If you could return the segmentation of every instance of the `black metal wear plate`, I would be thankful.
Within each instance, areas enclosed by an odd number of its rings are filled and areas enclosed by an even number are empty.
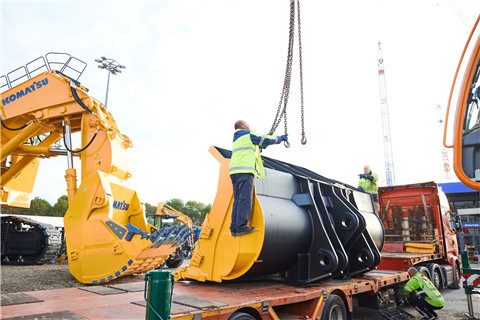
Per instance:
[[[146,307],[146,302],[145,300],[142,300],[138,301],[134,301],[130,303],[140,306],[145,307]]]
[[[216,307],[227,306],[227,304],[220,303],[208,300],[190,296],[182,295],[178,295],[180,296],[173,296],[173,302],[184,305],[196,308],[203,308]]]
[[[3,306],[15,305],[19,304],[32,303],[39,302],[43,302],[43,300],[38,299],[23,293],[14,293],[12,294],[1,294],[1,300],[0,305]]]
[[[129,283],[114,285],[110,285],[107,287],[111,288],[125,291],[130,292],[140,292],[145,290],[145,285],[142,281],[142,283]]]
[[[396,307],[392,307],[392,308],[380,310],[379,315],[389,320],[404,320],[415,319],[415,317],[410,314],[402,309]]]
[[[88,318],[83,317],[77,314],[67,311],[58,311],[60,312],[45,313],[32,315],[23,316],[7,318],[3,319],[5,320],[37,320],[35,319],[48,320],[68,319],[75,320],[87,320]]]
[[[99,286],[94,286],[96,287],[81,287],[77,288],[79,289],[102,295],[122,294],[126,292],[125,291],[112,288]]]
[[[119,239],[122,239],[126,233],[126,229],[123,227],[111,221],[107,221],[106,224],[114,233]]]

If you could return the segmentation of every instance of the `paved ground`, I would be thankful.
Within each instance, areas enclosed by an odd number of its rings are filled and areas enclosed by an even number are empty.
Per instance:
[[[442,310],[437,311],[440,319],[451,320],[464,318],[464,314],[468,311],[466,297],[463,288],[458,290],[446,289],[442,290],[441,293],[445,300],[446,304]],[[375,310],[355,306],[355,320],[379,320],[384,318],[377,314]],[[475,315],[480,316],[480,296],[474,294],[473,298],[473,302]],[[418,312],[414,310],[411,306],[407,305],[402,307],[402,309],[410,313],[418,319],[422,318],[421,317]]]
[[[445,302],[445,307],[437,312],[439,316],[439,319],[452,320],[457,319],[455,320],[466,318],[464,316],[468,309],[466,296],[463,288],[457,290],[449,289],[440,290]],[[384,318],[377,314],[375,310],[359,307],[357,303],[355,306],[355,320],[379,320]],[[472,295],[472,299],[475,315],[480,318],[480,295]],[[419,313],[409,305],[402,306],[402,309],[410,313],[418,319],[420,319]],[[480,269],[480,264],[471,264],[471,267]]]
[[[48,290],[66,288],[81,287],[86,286],[79,283],[71,275],[68,270],[68,262],[61,262],[63,263],[52,265],[22,267],[2,266],[1,271],[1,294],[20,292],[28,292],[42,290]],[[441,292],[446,302],[445,308],[438,311],[440,319],[452,320],[455,319],[462,319],[467,309],[466,297],[463,289],[456,290],[446,289]],[[358,303],[354,302],[355,308],[354,320],[378,320],[383,319],[375,310],[359,307]],[[122,277],[111,282],[109,284],[114,285],[126,283],[143,282],[144,275],[135,275],[133,276]],[[476,315],[480,315],[480,295],[474,295],[473,298],[474,311]],[[411,307],[407,305],[401,308],[413,315],[418,319],[422,317]],[[183,265],[188,265],[189,261],[187,259]],[[172,271],[175,269],[168,269]]]

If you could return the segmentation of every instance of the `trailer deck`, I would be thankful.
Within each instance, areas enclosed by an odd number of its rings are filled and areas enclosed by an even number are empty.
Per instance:
[[[246,308],[255,309],[265,319],[300,319],[320,317],[323,306],[330,295],[334,293],[338,295],[346,302],[347,310],[352,311],[352,297],[357,294],[368,292],[376,292],[382,287],[396,284],[408,280],[407,272],[398,271],[376,270],[351,279],[341,280],[332,279],[316,283],[309,287],[301,288],[287,285],[281,282],[272,281],[232,283],[221,283],[186,281],[175,282],[172,309],[172,319],[200,319],[206,317],[210,319],[227,319],[234,311]],[[1,318],[28,319],[40,318],[44,319],[61,317],[72,319],[145,319],[144,282],[140,282],[127,285],[92,286],[79,288],[29,292],[6,295],[2,295]]]
[[[444,259],[443,255],[438,253],[412,253],[386,252],[381,252],[382,260],[377,269],[385,269],[389,270],[392,269],[408,271],[408,269],[418,263],[425,262],[429,262]]]

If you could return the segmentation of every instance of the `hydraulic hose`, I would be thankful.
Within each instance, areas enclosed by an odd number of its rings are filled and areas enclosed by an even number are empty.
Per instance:
[[[67,150],[72,153],[79,153],[83,151],[89,147],[96,137],[98,133],[99,129],[97,129],[93,137],[89,143],[83,148],[82,149],[77,151],[73,151],[70,149],[68,147],[65,141],[65,128],[63,125],[63,139],[64,145]]]
[[[15,131],[20,130],[24,128],[31,122],[33,121],[31,121],[27,122],[26,124],[18,128],[10,128],[5,125],[1,119],[0,118],[1,125],[6,129],[11,131]]]
[[[76,87],[74,83],[72,82],[70,82],[70,86],[72,94],[76,102],[84,109],[92,114],[96,116],[96,113],[95,113],[86,106],[81,100],[78,95],[76,91]]]

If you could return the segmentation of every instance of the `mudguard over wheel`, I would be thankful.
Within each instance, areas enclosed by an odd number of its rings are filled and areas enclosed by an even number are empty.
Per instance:
[[[454,283],[449,286],[448,287],[448,288],[453,289],[460,289],[460,276],[461,278],[460,268],[458,264],[459,263],[455,263],[455,279]]]

